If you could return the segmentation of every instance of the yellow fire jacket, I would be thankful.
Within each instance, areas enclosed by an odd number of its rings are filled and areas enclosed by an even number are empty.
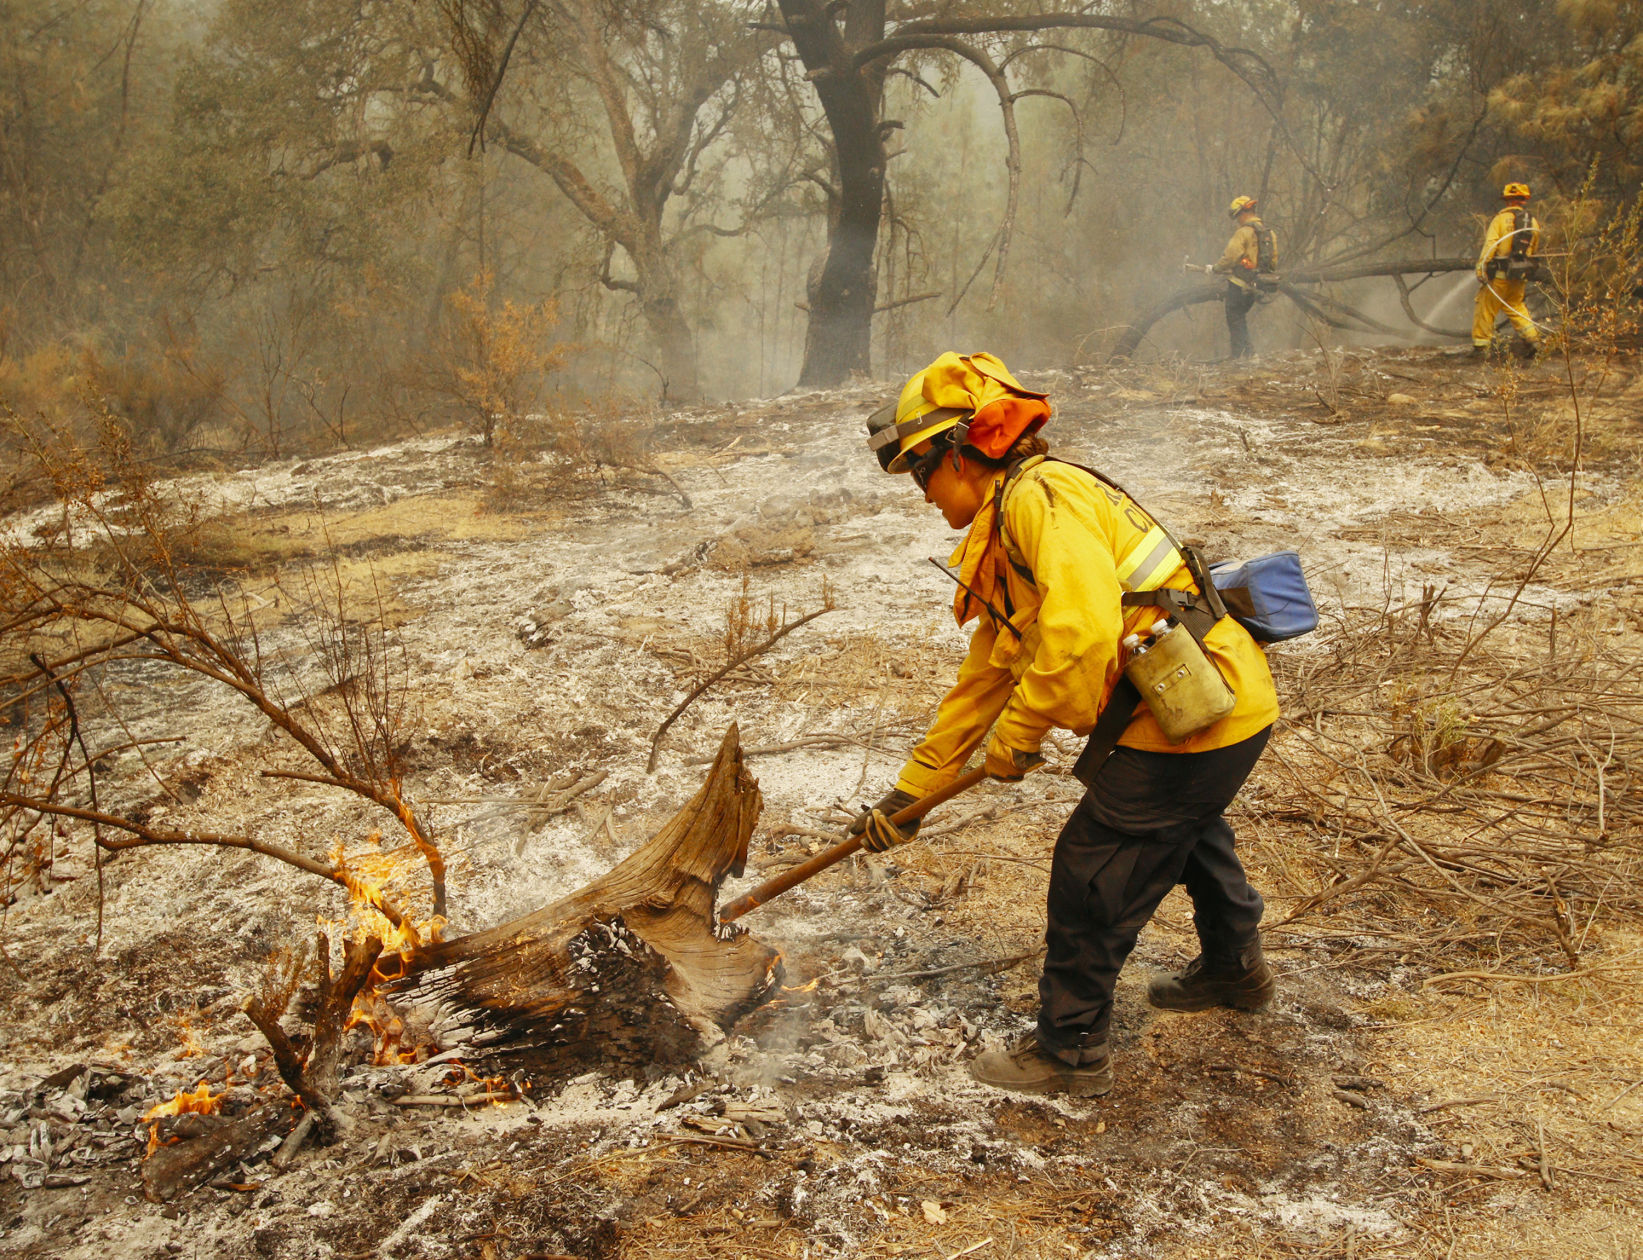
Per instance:
[[[1158,527],[1133,501],[1072,465],[1041,458],[1027,462],[1008,487],[1000,530],[994,527],[1003,472],[950,562],[975,595],[958,591],[954,611],[960,625],[980,617],[954,685],[940,704],[935,722],[900,773],[898,788],[921,797],[955,779],[996,720],[998,735],[1011,747],[1033,752],[1052,726],[1087,735],[1120,676],[1121,639],[1165,615],[1154,606],[1123,607],[1122,591],[1193,587],[1190,571]],[[1225,617],[1206,635],[1205,646],[1238,699],[1231,714],[1183,744],[1171,745],[1146,707],[1140,705],[1119,743],[1143,750],[1187,753],[1224,747],[1251,737],[1277,719],[1279,705],[1264,653],[1241,625]],[[980,601],[985,599],[1014,629],[998,629]]]
[[[1229,240],[1221,258],[1212,266],[1215,273],[1228,275],[1234,284],[1248,288],[1257,264],[1259,243],[1256,228],[1264,225],[1257,216],[1249,222],[1238,227]]]
[[[1511,251],[1516,223],[1513,208],[1507,207],[1498,212],[1488,226],[1475,270],[1479,281],[1487,280],[1487,265],[1490,260],[1507,256]],[[1527,254],[1532,256],[1538,252],[1540,226],[1535,218],[1530,214]]]

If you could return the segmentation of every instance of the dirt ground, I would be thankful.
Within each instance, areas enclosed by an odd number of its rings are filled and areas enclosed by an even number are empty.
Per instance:
[[[1319,633],[1272,651],[1288,718],[1232,815],[1252,877],[1264,894],[1279,1000],[1261,1015],[1156,1013],[1141,998],[1146,977],[1195,953],[1188,902],[1177,891],[1144,935],[1120,985],[1114,1028],[1116,1090],[1103,1100],[1016,1097],[972,1083],[964,1063],[1031,1023],[1050,845],[1077,796],[1071,737],[1051,744],[1051,770],[1019,786],[986,784],[932,816],[921,844],[848,862],[747,916],[743,925],[784,952],[785,987],[692,1068],[592,1074],[515,1102],[465,1104],[459,1064],[351,1069],[346,1137],[275,1171],[264,1153],[211,1184],[164,1205],[143,1197],[144,1111],[204,1081],[236,1100],[284,1096],[265,1043],[238,1010],[274,950],[349,914],[341,891],[260,856],[208,848],[125,854],[95,873],[85,836],[67,830],[45,868],[12,880],[0,941],[0,1254],[63,1257],[529,1257],[1127,1257],[1635,1257],[1643,1252],[1643,1042],[1640,1038],[1637,787],[1613,757],[1597,790],[1610,883],[1559,912],[1576,936],[1568,963],[1547,930],[1448,947],[1445,902],[1339,885],[1367,859],[1293,801],[1323,785],[1318,736],[1329,728],[1385,751],[1373,704],[1320,706],[1316,685],[1372,611],[1423,606],[1422,631],[1462,634],[1499,607],[1503,636],[1599,644],[1621,679],[1643,664],[1643,375],[1628,357],[1504,369],[1422,349],[1276,354],[1244,366],[1160,365],[1021,374],[1052,394],[1055,453],[1099,466],[1215,557],[1297,548],[1325,617]],[[652,468],[568,481],[551,458],[498,459],[460,434],[274,467],[195,474],[176,489],[214,518],[194,562],[271,604],[275,569],[297,555],[336,556],[348,587],[381,593],[418,711],[411,787],[447,850],[453,936],[504,921],[579,887],[651,834],[691,796],[727,724],[736,721],[766,801],[746,878],[725,884],[724,899],[830,842],[857,803],[885,791],[964,650],[939,560],[957,540],[903,478],[882,477],[862,445],[862,416],[895,388],[884,383],[630,419]],[[260,775],[278,755],[267,722],[199,681],[136,673],[103,680],[130,733],[183,740],[112,761],[112,804],[185,824],[266,835],[310,852],[373,853],[375,818],[316,787]],[[657,772],[645,771],[656,727],[721,653],[728,609],[742,596],[788,616],[818,608],[826,590],[838,606],[696,700],[660,742]],[[594,771],[607,777],[560,813],[542,818],[542,785]],[[295,680],[309,669],[290,623],[269,622]],[[1462,826],[1435,806],[1418,822],[1439,837]],[[397,862],[406,897],[427,895],[415,862]]]

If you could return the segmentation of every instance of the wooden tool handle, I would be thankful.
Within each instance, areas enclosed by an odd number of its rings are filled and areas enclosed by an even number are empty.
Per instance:
[[[730,922],[859,850],[862,846],[862,836],[853,835],[804,862],[763,883],[748,893],[721,908],[718,917],[721,922]],[[928,811],[974,786],[987,776],[985,767],[978,767],[944,787],[908,805],[891,816],[890,821],[897,826],[923,817]]]

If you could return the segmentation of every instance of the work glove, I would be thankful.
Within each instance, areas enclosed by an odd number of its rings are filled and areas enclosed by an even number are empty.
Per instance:
[[[848,829],[849,835],[861,835],[863,848],[873,852],[882,852],[911,840],[917,835],[922,819],[916,819],[898,826],[890,822],[890,817],[918,799],[899,788],[889,792],[872,807],[863,811],[853,820]]]
[[[1003,781],[1012,782],[1021,780],[1029,773],[1045,765],[1045,759],[1039,752],[1016,749],[1005,743],[995,734],[987,745],[984,767],[990,777]]]

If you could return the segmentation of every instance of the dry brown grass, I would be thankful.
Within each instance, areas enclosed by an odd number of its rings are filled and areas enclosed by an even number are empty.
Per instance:
[[[1277,851],[1286,891],[1302,894],[1280,926],[1301,933],[1331,901],[1347,898],[1360,931],[1403,941],[1404,953],[1436,969],[1524,970],[1532,978],[1557,961],[1571,971],[1596,961],[1594,927],[1636,924],[1643,913],[1643,813],[1630,768],[1643,763],[1643,686],[1635,653],[1614,642],[1601,618],[1588,614],[1548,622],[1543,642],[1523,633],[1487,635],[1507,596],[1463,618],[1442,619],[1437,591],[1412,607],[1358,612],[1330,637],[1330,652],[1288,663],[1288,734],[1274,744],[1261,808],[1266,818],[1295,826],[1288,852]]]

